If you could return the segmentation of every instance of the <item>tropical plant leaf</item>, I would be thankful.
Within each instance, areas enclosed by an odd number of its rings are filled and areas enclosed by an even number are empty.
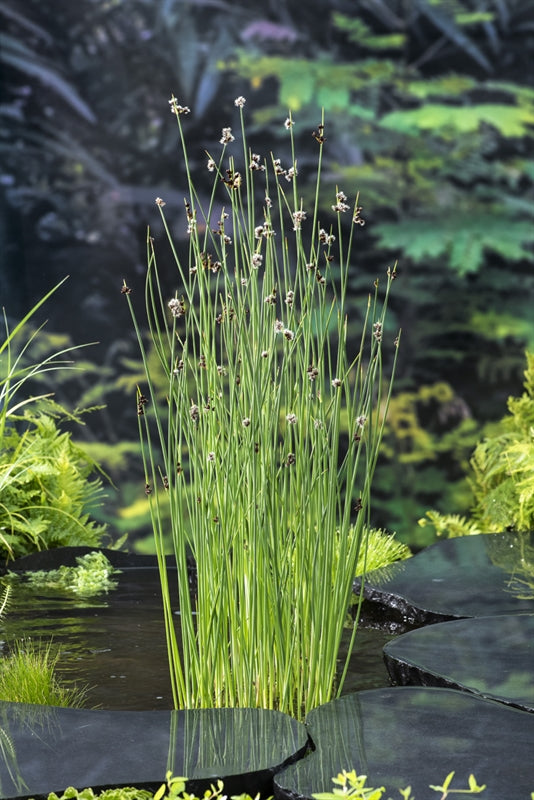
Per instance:
[[[451,216],[439,225],[430,220],[404,220],[398,223],[383,223],[375,226],[374,231],[381,245],[390,249],[403,252],[405,256],[416,262],[423,262],[429,259],[447,258],[452,268],[460,275],[478,271],[483,264],[485,251],[497,253],[509,261],[534,261],[534,252],[528,247],[532,239],[532,222],[503,218],[496,213],[467,216]]]
[[[350,41],[367,49],[376,51],[397,49],[403,47],[406,42],[406,34],[399,32],[383,34],[379,34],[373,33],[372,29],[359,17],[351,17],[334,11],[332,19],[334,25],[338,28],[346,33],[349,40]]]
[[[492,11],[488,12],[479,11],[477,12],[459,12],[454,14],[454,19],[457,24],[462,26],[475,25],[492,22],[495,20],[495,15]]]
[[[422,100],[426,100],[427,97],[434,96],[450,97],[461,96],[476,86],[476,82],[472,77],[459,74],[452,73],[441,76],[431,79],[410,81],[407,87],[409,94]]]
[[[398,110],[385,115],[380,122],[381,127],[414,136],[419,134],[422,130],[440,133],[453,132],[458,135],[476,132],[483,123],[490,125],[506,137],[521,137],[531,133],[530,126],[534,125],[534,109],[527,106],[520,106],[501,104],[480,104],[472,106],[454,106],[429,103],[417,109]]]
[[[57,70],[44,59],[21,42],[8,34],[0,33],[0,60],[24,73],[27,77],[35,77],[43,84],[50,87],[80,115],[89,123],[94,124],[96,119],[92,111],[72,85],[59,74]]]
[[[448,39],[452,42],[488,73],[494,73],[493,66],[473,40],[463,31],[457,20],[449,16],[444,9],[442,4],[429,3],[427,0],[415,0],[415,4],[420,14],[431,22]]]
[[[26,16],[17,12],[12,8],[3,2],[0,2],[0,12],[33,35],[37,37],[48,44],[51,44],[53,40],[49,32]]]

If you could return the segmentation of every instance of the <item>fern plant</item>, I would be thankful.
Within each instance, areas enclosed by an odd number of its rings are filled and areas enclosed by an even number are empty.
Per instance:
[[[71,421],[80,421],[80,414],[68,412],[52,400],[50,394],[32,395],[35,379],[55,370],[72,369],[72,362],[65,357],[77,348],[69,347],[39,357],[35,363],[31,359],[32,350],[39,341],[40,327],[28,334],[29,323],[41,307],[61,286],[63,280],[49,292],[11,330],[4,310],[5,339],[0,342],[0,555],[9,560],[34,551],[65,545],[83,545],[98,546],[106,528],[90,519],[90,511],[101,499],[103,492],[102,480],[89,477],[98,466],[72,439],[71,434],[60,430],[58,420],[65,416]]]
[[[524,393],[519,397],[511,397],[508,401],[508,413],[492,432],[477,445],[470,462],[471,470],[470,483],[473,494],[473,505],[471,519],[454,515],[443,515],[431,510],[419,523],[422,527],[433,524],[438,535],[456,536],[507,530],[526,531],[534,529],[534,353],[527,353],[527,367],[525,371]]]
[[[26,410],[22,417],[17,418],[19,428],[13,424],[7,427],[4,433],[0,458],[0,552],[7,560],[25,555],[33,551],[68,545],[73,546],[83,545],[98,546],[106,528],[90,518],[90,509],[100,501],[103,493],[102,481],[98,478],[90,480],[95,465],[72,439],[71,434],[60,430],[54,417],[49,414]]]

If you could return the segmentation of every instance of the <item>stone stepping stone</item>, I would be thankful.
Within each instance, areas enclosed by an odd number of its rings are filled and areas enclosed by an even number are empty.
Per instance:
[[[445,540],[429,547],[410,559],[368,573],[364,582],[364,596],[366,601],[363,618],[368,622],[385,623],[388,619],[394,622],[389,627],[424,624],[458,618],[534,612],[534,534],[505,533],[501,534],[483,534]],[[359,591],[359,582],[355,583],[355,590]]]
[[[311,755],[283,770],[274,779],[276,800],[297,800],[311,797],[312,793],[332,791],[332,778],[344,769],[368,776],[367,783],[371,787],[386,786],[385,797],[399,797],[398,789],[411,785],[414,797],[423,800],[434,796],[427,786],[442,783],[449,772],[456,771],[452,788],[466,788],[469,774],[473,773],[479,783],[485,783],[488,789],[480,796],[487,800],[526,800],[534,790],[534,715],[462,692],[441,688],[395,687],[390,689],[365,691],[346,696],[316,709],[308,715],[307,725],[316,749]]]
[[[387,643],[383,650],[386,665],[393,682],[400,685],[442,686],[464,690],[529,711],[534,711],[534,615],[502,615],[444,622],[408,632]]]
[[[217,778],[223,779],[227,795],[244,792],[272,794],[272,776],[283,767],[306,753],[309,743],[306,727],[280,712],[257,709],[210,709],[179,711],[118,712],[99,710],[70,709],[2,702],[0,706],[0,798],[46,795],[51,791],[62,792],[71,785],[77,788],[125,785],[156,790],[164,780],[168,768],[176,775],[188,777],[188,790],[201,794]]]

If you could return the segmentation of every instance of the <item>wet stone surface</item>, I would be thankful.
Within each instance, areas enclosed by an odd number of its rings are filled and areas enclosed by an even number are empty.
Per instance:
[[[386,788],[385,797],[398,797],[398,789],[411,785],[415,798],[427,798],[430,794],[429,785],[442,783],[449,772],[455,770],[455,780],[451,788],[466,788],[469,774],[473,773],[479,782],[487,785],[483,800],[527,800],[534,786],[534,768],[532,760],[534,749],[534,715],[461,692],[440,688],[394,687],[389,689],[364,691],[338,699],[311,712],[307,720],[308,729],[316,748],[314,753],[291,766],[275,777],[275,792],[278,800],[293,800],[333,789],[331,779],[344,769],[367,775],[369,786]]]
[[[307,731],[303,725],[278,712],[255,709],[210,709],[179,711],[116,712],[58,708],[11,703],[0,703],[0,728],[11,743],[10,749],[2,748],[3,756],[0,760],[0,796],[4,798],[62,792],[67,786],[94,787],[127,784],[157,790],[169,768],[175,775],[186,775],[190,781],[189,789],[202,792],[217,778],[223,779],[228,793],[270,791],[273,774],[285,764],[305,753],[308,745]]]
[[[534,711],[534,615],[502,615],[493,617],[483,617],[439,623],[406,633],[387,643],[384,649],[384,656],[388,670],[393,682],[400,685],[445,686],[461,689],[529,711]]]
[[[379,623],[387,620],[405,628],[413,624],[424,624],[458,618],[525,613],[534,613],[534,533],[485,534],[445,540],[427,548],[412,558],[369,573],[365,579],[366,617]]]

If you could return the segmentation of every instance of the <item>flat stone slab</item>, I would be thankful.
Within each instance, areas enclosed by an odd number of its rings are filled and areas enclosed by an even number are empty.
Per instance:
[[[224,780],[227,794],[262,791],[272,795],[272,777],[275,772],[305,753],[309,743],[306,727],[280,712],[257,709],[211,709],[176,711],[119,712],[96,710],[71,709],[1,702],[0,707],[0,798],[46,795],[51,791],[61,792],[70,785],[80,788],[125,785],[156,789],[164,781],[167,770],[189,779],[188,790],[202,793],[217,778]]]
[[[397,685],[443,686],[469,691],[486,698],[493,699],[529,711],[534,711],[534,615],[503,615],[443,622],[406,633],[387,643],[383,650],[385,662],[391,678]]]
[[[534,789],[534,715],[462,692],[440,688],[395,687],[390,689],[366,691],[344,697],[316,709],[309,714],[307,724],[316,749],[311,755],[287,768],[274,778],[275,796],[279,800],[294,800],[311,797],[313,793],[332,791],[332,778],[344,769],[367,775],[367,784],[373,787],[386,786],[385,797],[399,797],[398,789],[411,785],[413,795],[422,800],[435,795],[427,788],[431,784],[441,784],[450,771],[456,771],[451,788],[466,788],[469,774],[473,773],[479,783],[485,783],[488,789],[480,796],[487,800],[526,800]]]
[[[399,625],[422,624],[459,618],[525,613],[534,613],[534,533],[505,533],[501,534],[483,534],[445,540],[427,548],[414,557],[368,573],[364,582],[364,595],[366,602],[364,618],[378,623],[393,616]],[[357,581],[354,589],[360,590]]]

